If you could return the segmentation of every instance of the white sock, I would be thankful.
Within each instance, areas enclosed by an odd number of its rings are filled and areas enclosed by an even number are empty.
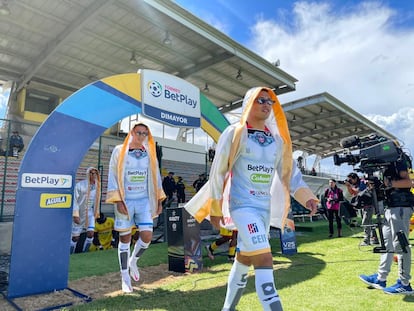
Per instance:
[[[256,291],[264,311],[283,311],[282,307],[281,302],[276,289],[274,282],[273,271],[273,267],[267,268],[255,268],[255,281]]]
[[[124,270],[128,275],[128,263],[129,259],[130,243],[124,243],[120,241],[119,240],[118,249],[118,257],[120,266],[121,274]]]
[[[77,244],[77,241],[75,241],[71,240],[70,245],[70,254],[76,253],[75,252]]]
[[[88,252],[91,245],[93,241],[93,237],[89,238],[86,238],[84,242],[83,251],[84,252]]]
[[[149,248],[150,243],[146,243],[141,240],[141,238],[139,238],[139,239],[135,244],[134,249],[131,255],[130,261],[130,265],[134,264],[136,265],[137,260],[141,257],[145,250]]]
[[[225,311],[229,310],[234,310],[239,301],[246,286],[247,282],[247,276],[249,267],[237,261],[237,258],[233,263],[228,279],[227,290],[224,305],[222,310]]]

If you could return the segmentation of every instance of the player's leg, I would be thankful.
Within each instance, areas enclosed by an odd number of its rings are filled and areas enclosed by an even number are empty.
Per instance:
[[[206,248],[208,256],[211,260],[214,260],[214,254],[215,250],[219,248],[220,246],[229,241],[231,237],[229,236],[221,236],[221,237],[214,241],[210,244],[206,246]]]
[[[139,281],[140,276],[139,271],[137,265],[138,260],[148,248],[151,242],[153,234],[153,220],[151,214],[148,200],[141,200],[139,203],[135,201],[135,213],[134,220],[139,232],[139,238],[134,247],[133,251],[129,260],[130,275],[134,281]]]
[[[122,232],[119,232],[118,256],[120,267],[121,276],[122,284],[122,291],[128,293],[133,291],[131,283],[131,279],[129,273],[129,269],[128,264],[129,260],[130,246],[131,235],[130,231],[126,231]]]
[[[94,235],[95,224],[95,220],[94,213],[92,208],[89,208],[88,211],[88,223],[87,234],[86,238],[84,242],[83,249],[82,251],[84,252],[88,252],[91,245],[93,241]]]
[[[248,273],[251,262],[249,261],[249,257],[241,258],[242,256],[238,253],[230,271],[228,278],[226,295],[222,311],[230,311],[235,309],[241,298],[248,281]],[[237,228],[239,228],[244,234],[238,235],[238,239],[237,244],[242,245],[242,249],[247,249],[249,245],[244,245],[244,239],[249,240],[248,235],[247,227],[245,223],[246,217],[243,211],[238,210],[232,212],[231,216]],[[239,260],[240,258],[243,260]]]
[[[75,223],[72,223],[72,230],[70,246],[70,254],[71,254],[75,253],[76,247],[78,242],[80,238],[80,235],[82,231],[82,226]]]
[[[230,261],[234,261],[235,259],[237,243],[237,230],[233,230],[231,239],[230,240],[228,254],[228,258]]]
[[[264,310],[281,311],[282,307],[278,293],[275,286],[273,271],[273,259],[269,242],[268,237],[270,225],[269,223],[270,217],[269,213],[265,211],[259,212],[255,209],[240,209],[240,211],[234,211],[231,216],[238,229],[238,244],[239,252],[236,257],[236,262],[243,264],[250,264],[254,266],[255,272],[255,285],[257,294]]]
[[[133,223],[132,219],[128,219],[126,215],[120,213],[116,207],[114,210],[115,214],[115,224],[114,229],[119,232],[118,255],[119,262],[121,275],[122,287],[123,292],[128,293],[132,292],[133,290],[131,283],[131,279],[129,273],[129,269],[128,264],[129,260],[131,237],[131,228]]]

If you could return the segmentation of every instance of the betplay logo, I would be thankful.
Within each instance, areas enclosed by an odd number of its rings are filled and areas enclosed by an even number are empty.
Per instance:
[[[22,187],[43,188],[72,188],[72,175],[47,174],[25,173],[22,176],[21,185]]]

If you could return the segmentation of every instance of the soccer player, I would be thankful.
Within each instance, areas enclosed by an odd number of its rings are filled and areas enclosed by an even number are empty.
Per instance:
[[[230,126],[224,131],[219,139],[211,169],[209,182],[200,190],[185,207],[199,222],[210,214],[210,222],[217,230],[224,223],[223,210],[229,208],[230,216],[238,231],[237,254],[229,275],[226,296],[222,311],[235,310],[247,282],[247,276],[250,266],[254,266],[256,291],[264,310],[281,311],[282,305],[274,283],[273,270],[273,259],[268,238],[270,225],[284,229],[290,207],[290,195],[314,214],[317,210],[317,199],[303,180],[300,172],[293,160],[291,141],[286,118],[275,93],[270,88],[258,87],[249,90],[244,97],[242,115],[239,123]]]
[[[95,224],[95,228],[93,244],[88,251],[105,250],[109,249],[114,247],[115,240],[114,233],[114,218],[108,217],[101,212],[100,217],[96,219]]]
[[[75,186],[74,192],[73,211],[72,236],[70,247],[70,254],[74,253],[82,232],[86,231],[86,238],[81,252],[87,252],[93,241],[95,224],[95,218],[98,217],[100,208],[101,186],[100,176],[98,170],[93,167],[89,167],[86,171],[86,179],[79,181]]]
[[[157,217],[162,211],[162,202],[166,197],[162,187],[162,182],[157,159],[155,143],[148,126],[143,123],[139,123],[134,126],[125,139],[123,144],[115,147],[112,153],[109,166],[108,180],[107,203],[115,203],[115,228],[119,233],[118,253],[121,275],[123,292],[128,293],[132,292],[131,277],[135,281],[139,281],[139,271],[136,263],[151,243],[153,232],[153,218]],[[139,238],[130,255],[131,231],[135,225],[139,232]]]
[[[228,260],[230,261],[234,261],[236,251],[237,241],[237,230],[230,230],[223,227],[221,227],[220,230],[220,238],[219,238],[210,244],[206,246],[207,253],[209,258],[214,261],[214,254],[215,250],[219,248],[222,244],[229,243],[228,256]]]

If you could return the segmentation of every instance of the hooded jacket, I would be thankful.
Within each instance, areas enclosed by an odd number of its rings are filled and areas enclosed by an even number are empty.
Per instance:
[[[283,142],[281,161],[275,164],[276,171],[273,177],[270,190],[271,196],[270,204],[271,216],[270,222],[272,226],[284,229],[290,208],[290,194],[303,206],[310,199],[318,200],[303,180],[300,172],[294,162],[292,156],[292,144],[285,115],[276,95],[270,88],[262,87],[257,87],[249,90],[246,94],[243,101],[243,112],[239,122],[228,127],[221,135],[218,142],[210,173],[210,179],[196,195],[185,205],[186,210],[200,222],[210,216],[225,216],[225,225],[232,228],[231,219],[227,219],[229,199],[228,195],[231,184],[231,170],[234,163],[238,158],[242,150],[245,150],[247,141],[247,128],[246,121],[254,101],[262,90],[267,91],[274,103],[272,110],[265,124],[273,136],[279,136]]]
[[[125,202],[124,173],[125,171],[125,159],[128,155],[129,145],[132,139],[132,130],[138,125],[143,123],[138,123],[129,132],[122,145],[117,145],[114,149],[112,153],[109,166],[107,195],[106,202],[115,204],[120,201]],[[149,127],[143,124],[144,126],[148,128],[148,135],[143,144],[148,153],[149,158],[148,187],[148,195],[150,204],[151,212],[153,218],[157,217],[158,201],[167,198],[162,188],[162,185],[156,153],[156,148],[154,140]],[[125,207],[123,210],[119,210],[120,213],[126,215],[129,220],[131,216],[128,211]]]
[[[99,217],[100,211],[101,189],[101,182],[99,173],[98,169],[92,167],[88,167],[86,171],[86,179],[82,180],[75,185],[74,193],[73,212],[73,217],[80,217],[82,226],[88,227],[88,222],[87,211],[89,207],[91,207],[90,203],[91,189],[90,177],[89,175],[92,170],[96,170],[98,173],[95,178],[95,194],[93,204],[94,213],[95,219]]]

